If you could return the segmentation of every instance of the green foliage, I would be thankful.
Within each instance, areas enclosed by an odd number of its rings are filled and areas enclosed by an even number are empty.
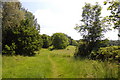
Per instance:
[[[94,42],[101,39],[103,36],[102,32],[104,31],[104,26],[102,26],[103,24],[101,19],[100,21],[101,16],[100,18],[102,8],[101,7],[97,2],[96,5],[93,5],[86,3],[84,7],[83,6],[82,18],[81,23],[83,24],[79,25],[78,26],[77,24],[75,29],[79,32],[80,32],[83,37],[83,39],[84,39],[89,42]]]
[[[72,45],[72,41],[73,39],[69,36],[65,34],[68,39],[69,43],[69,45]]]
[[[106,60],[111,60],[109,61],[114,60],[116,60],[120,62],[120,46],[111,46],[109,47],[102,47],[96,52],[92,52],[92,56],[90,57],[95,57],[95,59]]]
[[[84,57],[86,54],[86,56],[90,54],[93,50],[98,50],[101,45],[102,45],[101,42],[102,44],[101,38],[103,37],[103,33],[106,29],[104,28],[107,26],[104,26],[104,23],[101,19],[101,15],[100,17],[101,13],[101,9],[102,10],[101,6],[97,3],[94,5],[92,5],[88,3],[87,2],[83,8],[82,16],[81,25],[77,25],[75,29],[79,32],[80,32],[83,37],[84,41],[83,43],[78,46],[78,51],[77,49],[78,53],[77,51],[78,55],[79,53],[83,55],[84,53]]]
[[[19,2],[4,2],[2,3],[3,9],[2,7],[3,11],[2,16],[3,16],[2,21],[2,29],[4,34],[4,31],[8,28],[18,27],[20,24],[20,22],[23,18],[24,20],[24,12],[20,11],[21,5],[21,3]]]
[[[88,48],[88,44],[84,41],[80,41],[79,44],[76,49],[74,56],[76,57],[81,56],[81,57],[85,57],[89,55]]]
[[[3,39],[2,37],[3,54],[16,55],[29,55],[27,56],[31,55],[35,55],[34,51],[35,51],[39,50],[42,46],[43,42],[42,41],[41,34],[40,36],[38,27],[40,27],[37,22],[32,13],[26,10],[21,7],[21,3],[19,2],[6,2],[4,3],[3,4],[3,16],[2,29],[3,35],[2,33]]]
[[[16,46],[15,43],[11,43],[13,44],[9,46],[7,45],[6,44],[4,49],[3,52],[4,53],[10,55],[14,55],[15,53]],[[8,53],[9,53],[10,54],[8,54]]]
[[[118,40],[110,40],[109,42],[109,46],[120,46],[120,41]]]
[[[108,1],[104,1],[104,5],[109,4],[108,8],[106,9],[112,13],[110,15],[106,17],[107,23],[109,24],[113,23],[114,24],[114,28],[118,29],[116,28],[118,28],[120,24],[120,20],[118,20],[120,17],[119,13],[120,15],[120,10],[118,10],[118,6],[120,6],[120,2],[117,0],[106,0]]]
[[[43,42],[41,37],[39,33],[35,28],[36,27],[29,27],[23,26],[18,30],[20,30],[18,34],[17,32],[16,36],[19,37],[17,39],[17,45],[18,43],[17,47],[18,45],[18,50],[17,50],[19,53],[20,55],[20,53],[24,55],[34,55],[35,53],[33,52],[38,50],[41,49],[41,48],[43,44]]]
[[[69,43],[68,40],[68,39],[65,35],[64,33],[54,33],[52,37],[52,43],[54,48],[59,49],[63,49],[67,47]]]
[[[5,49],[3,46],[4,51],[3,54],[5,52],[6,55],[7,54],[12,54],[11,51],[11,50],[15,52],[17,52],[13,54],[28,55],[34,55],[35,53],[33,52],[39,50],[42,46],[43,42],[42,41],[41,35],[40,37],[39,32],[34,28],[36,27],[27,27],[27,25],[23,26],[22,24],[21,27],[16,28],[13,30],[11,30],[7,31],[9,35],[11,34],[12,35],[11,36],[10,36],[5,36],[10,39],[5,41],[4,40],[4,45],[6,42]],[[24,21],[22,22],[25,23],[26,23],[27,20],[26,20]],[[12,36],[13,37],[15,38],[12,38],[10,37]],[[14,46],[13,44],[14,42]],[[6,53],[5,50],[6,51],[7,51]]]
[[[72,40],[72,44],[73,46],[77,46],[78,44],[76,40]]]
[[[107,39],[106,39],[99,41],[99,45],[98,43],[99,49],[101,47],[105,47],[109,46],[109,40]]]
[[[114,25],[113,29],[114,27],[114,29],[118,29],[120,33],[120,1],[118,0],[107,0],[103,3],[106,3],[103,5],[109,4],[108,8],[106,9],[112,13],[110,15],[105,17],[105,19],[106,23],[110,25],[110,26]],[[118,37],[120,37],[120,35],[118,32]]]
[[[75,56],[75,57],[79,56],[84,57],[88,57],[92,54],[93,50],[94,52],[98,51],[100,47],[107,47],[108,45],[109,40],[107,39],[103,40],[97,40],[97,41],[93,43],[94,42],[89,42],[89,43],[84,40],[80,40],[78,45],[76,49]],[[93,44],[94,44],[94,45],[93,46]]]
[[[43,46],[41,47],[45,48],[48,48],[52,43],[51,37],[45,34],[42,35],[43,42]]]

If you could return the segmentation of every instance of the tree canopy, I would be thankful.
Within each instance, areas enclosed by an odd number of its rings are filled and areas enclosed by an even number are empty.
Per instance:
[[[21,3],[19,2],[4,2],[2,3],[3,7],[3,11],[2,16],[3,14],[2,23],[2,29],[3,35],[2,33],[3,39],[2,37],[3,42],[2,40],[3,48],[3,54],[16,55],[29,55],[27,56],[31,55],[34,55],[36,50],[39,50],[42,46],[43,42],[42,41],[41,35],[39,34],[39,30],[41,30],[37,27],[40,27],[35,18],[33,14],[30,12],[21,7]]]
[[[101,10],[102,10],[101,6],[97,3],[94,5],[92,5],[88,3],[87,2],[83,8],[82,16],[81,25],[79,25],[77,24],[75,29],[79,32],[80,32],[83,37],[83,43],[79,45],[78,54],[80,54],[82,52],[86,55],[86,54],[88,55],[94,50],[98,50],[100,46],[101,38],[102,38],[104,37],[103,32],[105,32],[106,29],[104,28],[107,26],[104,26],[104,23],[101,18]],[[84,46],[84,51],[83,49]],[[82,51],[80,51],[81,49]]]
[[[54,48],[59,49],[63,49],[67,47],[69,43],[68,40],[68,39],[65,35],[64,33],[54,33],[52,36],[52,43]]]
[[[51,37],[45,34],[42,35],[43,42],[43,46],[41,47],[45,48],[48,48],[52,43]]]

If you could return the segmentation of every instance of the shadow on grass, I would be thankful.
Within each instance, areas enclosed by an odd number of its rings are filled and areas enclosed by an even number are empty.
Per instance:
[[[28,54],[30,55],[24,54],[2,54],[2,56],[21,56],[28,57],[32,57],[36,55],[36,53],[32,54]]]

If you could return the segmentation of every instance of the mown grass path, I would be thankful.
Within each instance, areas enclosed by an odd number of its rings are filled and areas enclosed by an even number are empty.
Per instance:
[[[51,63],[52,67],[52,76],[53,78],[57,78],[58,77],[58,73],[56,63],[51,59],[50,55],[48,55],[48,59]]]

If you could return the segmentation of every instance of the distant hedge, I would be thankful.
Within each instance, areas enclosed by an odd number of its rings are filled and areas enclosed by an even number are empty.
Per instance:
[[[76,40],[72,40],[72,45],[74,46],[78,46],[78,44]]]
[[[67,47],[69,43],[68,40],[68,39],[64,33],[54,33],[52,37],[52,40],[53,48],[59,49],[63,49]]]
[[[107,47],[102,47],[96,52],[92,52],[91,55],[92,58],[99,59],[104,61],[105,60],[118,60],[120,63],[120,46],[111,46]]]
[[[41,47],[45,48],[48,48],[52,43],[51,37],[45,34],[42,35],[43,42],[43,46]]]

